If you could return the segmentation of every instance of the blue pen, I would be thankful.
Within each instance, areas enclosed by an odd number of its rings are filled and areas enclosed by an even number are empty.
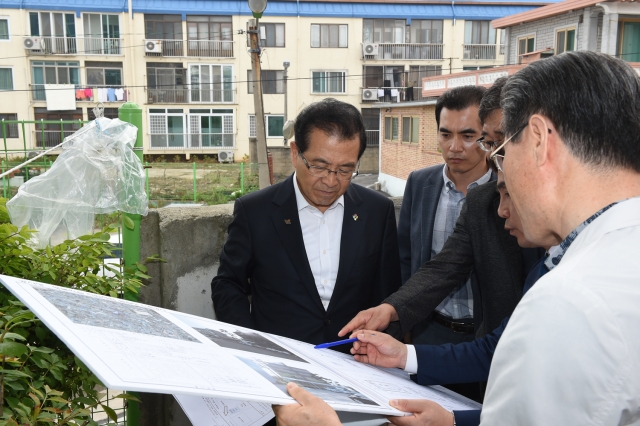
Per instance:
[[[358,341],[358,339],[356,338],[352,338],[350,339],[342,340],[328,343],[324,343],[314,346],[315,349],[320,349],[327,348],[339,345],[352,343]]]

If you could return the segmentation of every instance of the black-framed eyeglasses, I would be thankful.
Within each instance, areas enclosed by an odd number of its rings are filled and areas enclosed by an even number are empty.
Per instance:
[[[499,171],[504,172],[502,165],[504,161],[504,154],[499,154],[499,152],[504,152],[504,146],[521,132],[528,126],[528,122],[516,132],[509,137],[505,139],[503,143],[490,154],[490,157],[494,162]]]
[[[328,177],[331,173],[335,173],[336,179],[344,181],[349,181],[358,175],[359,171],[359,162],[355,171],[351,170],[332,170],[327,168],[309,164],[303,154],[299,152],[299,154],[308,170],[310,175],[316,177]]]

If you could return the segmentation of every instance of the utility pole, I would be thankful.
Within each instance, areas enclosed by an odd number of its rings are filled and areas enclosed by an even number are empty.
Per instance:
[[[268,166],[263,102],[263,96],[261,80],[260,48],[259,43],[259,30],[258,19],[251,19],[249,23],[250,51],[251,55],[253,87],[257,148],[259,179],[259,185],[260,189],[270,186],[270,176]]]
[[[283,64],[284,69],[283,74],[283,80],[284,102],[283,126],[288,122],[287,115],[288,110],[287,105],[287,98],[288,96],[287,89],[288,69],[290,65],[290,61],[284,61]],[[285,134],[284,139],[284,146],[287,146],[287,138]]]

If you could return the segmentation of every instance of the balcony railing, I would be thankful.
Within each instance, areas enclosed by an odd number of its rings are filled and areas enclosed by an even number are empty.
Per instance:
[[[379,130],[365,130],[366,134],[367,146],[371,146],[371,147],[375,146],[379,146]]]
[[[500,45],[499,53],[500,55],[504,55],[505,53],[505,45],[503,44]]]
[[[121,55],[123,47],[123,39],[119,38],[95,38],[87,37],[83,38],[75,37],[40,37],[42,45],[41,50],[29,50],[28,53],[36,55]]]
[[[443,58],[443,44],[400,43],[378,43],[378,55],[365,55],[365,59],[372,60],[438,60]]]
[[[117,90],[123,87],[117,86],[84,86],[76,85],[75,89],[75,96],[76,102],[101,102],[105,103],[112,102],[125,102],[127,99],[124,89],[122,93],[117,92]],[[34,101],[46,101],[46,96],[45,85],[41,84],[31,84],[31,89],[32,97]]]
[[[192,149],[230,149],[234,148],[234,134],[190,134],[168,133],[166,134],[149,134],[150,140],[150,149],[155,150],[169,150]]]
[[[235,89],[218,90],[204,89],[191,89],[187,88],[179,89],[164,88],[158,89],[149,88],[147,92],[148,93],[147,100],[148,104],[170,104],[193,103],[234,103],[235,97]]]
[[[362,103],[379,103],[402,102],[421,101],[423,100],[421,86],[415,87],[391,87],[369,88],[365,90],[373,90],[378,95],[368,99],[362,99]]]
[[[37,148],[51,148],[56,146],[60,144],[67,137],[72,135],[76,130],[36,130],[34,131],[36,143]]]
[[[161,40],[161,52],[146,52],[147,56],[175,57],[184,56],[186,46],[186,56],[193,57],[211,57],[230,58],[234,57],[234,41],[195,40]]]
[[[468,60],[496,60],[496,44],[463,44],[463,59]]]

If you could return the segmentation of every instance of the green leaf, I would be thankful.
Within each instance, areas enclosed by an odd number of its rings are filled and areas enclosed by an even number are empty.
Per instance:
[[[133,401],[140,402],[140,400],[136,397],[134,395],[130,394],[123,393],[113,397],[114,398],[120,398]]]
[[[101,404],[100,404],[103,409],[110,419],[116,422],[118,420],[116,412],[111,408],[105,405]]]
[[[22,341],[27,340],[24,337],[19,334],[10,332],[7,332],[4,337],[4,339],[9,339],[20,340]]]
[[[19,357],[29,351],[26,345],[20,343],[14,342],[2,342],[0,345],[0,355]]]
[[[123,220],[123,223],[125,227],[131,230],[134,230],[135,226],[135,225],[132,219],[125,215],[122,216]]]

